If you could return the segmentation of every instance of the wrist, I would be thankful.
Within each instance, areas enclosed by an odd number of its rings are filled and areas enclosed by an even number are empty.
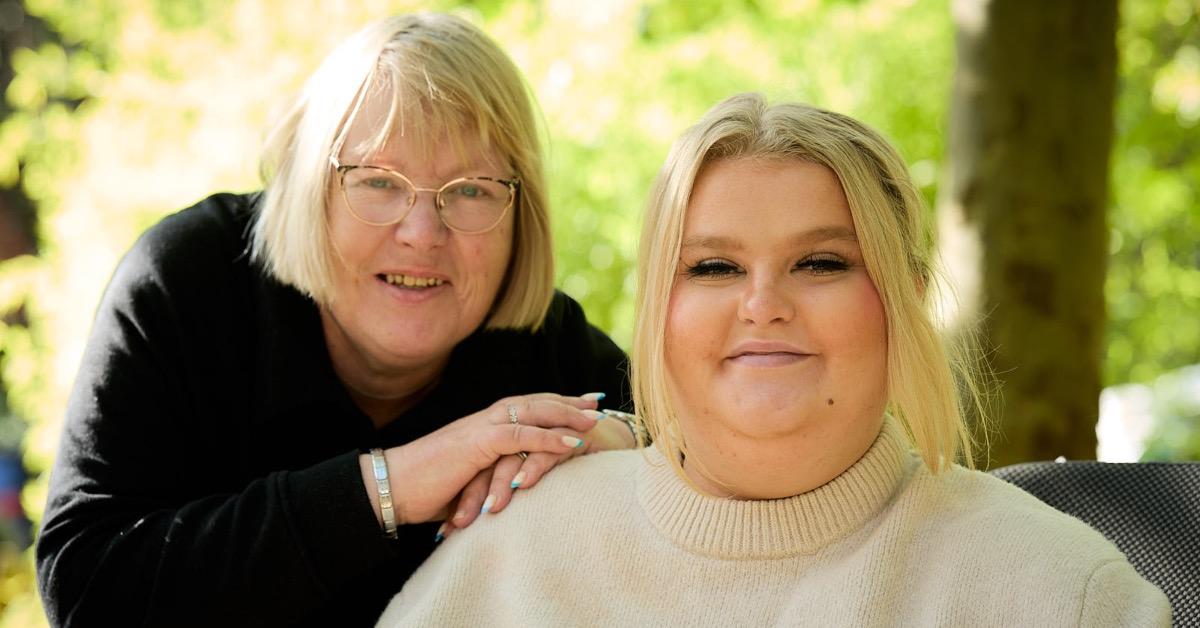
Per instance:
[[[640,419],[634,414],[613,410],[602,410],[608,419],[605,420],[612,420],[616,423],[620,423],[624,428],[628,437],[632,440],[632,447],[635,448],[646,446],[650,442],[649,433],[642,424]]]
[[[400,523],[400,510],[392,484],[393,475],[390,471],[386,454],[378,449],[373,449],[359,456],[360,471],[367,495],[377,522],[384,536],[393,539],[397,537],[397,527]]]

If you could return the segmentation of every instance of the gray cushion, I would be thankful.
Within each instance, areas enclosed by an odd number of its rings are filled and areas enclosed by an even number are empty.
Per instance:
[[[1171,601],[1175,626],[1200,627],[1200,463],[1108,463],[1075,461],[1025,463],[992,470],[992,474],[1020,487],[1054,508],[1088,523],[1121,549],[1139,573],[1162,589]]]

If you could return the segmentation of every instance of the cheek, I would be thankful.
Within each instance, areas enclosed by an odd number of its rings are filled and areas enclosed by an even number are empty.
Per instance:
[[[673,372],[683,372],[698,369],[716,359],[725,333],[721,321],[719,303],[687,285],[677,285],[672,291],[668,307],[665,338],[666,362]]]
[[[886,360],[887,341],[885,312],[877,291],[872,282],[864,277],[862,281],[856,282],[848,288],[838,312],[833,314],[834,321],[840,331],[841,343],[862,359],[875,357],[882,361]]]
[[[379,245],[380,237],[386,237],[386,230],[372,228],[352,219],[348,221],[333,207],[327,217],[329,244],[331,250],[335,279],[338,283],[347,284],[354,282],[359,275],[358,271],[365,266]]]
[[[502,226],[484,236],[466,237],[459,242],[458,250],[462,265],[470,282],[481,293],[492,295],[499,287],[509,266],[512,248],[512,229]]]

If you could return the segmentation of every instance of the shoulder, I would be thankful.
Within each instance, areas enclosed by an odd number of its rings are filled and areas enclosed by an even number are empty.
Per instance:
[[[240,267],[249,268],[248,230],[258,194],[216,194],[205,199],[193,206],[165,217],[142,234],[119,263],[110,285],[108,298],[124,299],[130,295],[173,291],[179,293],[199,294],[205,287],[218,287],[229,280],[229,273]]]
[[[614,506],[635,500],[635,472],[644,457],[640,450],[614,450],[594,453],[574,458],[556,467],[531,489],[519,491],[502,515],[494,518],[497,524],[518,530],[534,522],[543,521],[549,512],[567,513],[573,511],[578,514],[565,514],[568,520],[575,523],[580,509],[587,510],[594,505]],[[600,520],[604,519],[603,515],[596,513]]]
[[[588,325],[585,313],[581,305],[574,299],[556,288],[542,325],[541,329],[543,333],[552,334],[560,333],[565,330],[581,330]]]
[[[211,196],[188,208],[167,216],[145,232],[130,251],[130,257],[135,260],[157,265],[164,265],[209,257],[227,257],[231,254],[239,255],[247,252],[248,229],[259,194],[234,194],[222,193]]]
[[[914,526],[911,539],[917,555],[935,578],[945,578],[964,599],[987,600],[979,607],[1017,608],[1036,614],[1041,606],[1050,605],[1077,617],[1091,613],[1102,599],[1121,600],[1125,612],[1159,614],[1166,599],[1158,589],[1138,575],[1121,551],[1101,534],[1083,522],[1049,506],[1028,493],[989,474],[957,467],[935,476],[921,467],[898,503]],[[1032,605],[1030,595],[1045,602]],[[1006,591],[1006,596],[996,596],[995,591]]]
[[[576,458],[559,465],[532,488],[519,490],[505,510],[478,518],[470,527],[455,532],[422,564],[387,607],[378,625],[413,625],[462,624],[482,616],[484,609],[509,609],[514,606],[512,594],[534,597],[530,592],[543,590],[542,584],[553,583],[552,590],[563,584],[574,587],[578,580],[578,565],[607,548],[618,547],[641,522],[625,514],[636,511],[635,472],[643,457],[640,451],[625,450],[600,452]],[[563,561],[564,552],[571,552],[574,560]]]
[[[581,305],[566,294],[557,290],[541,331],[546,337],[547,343],[554,355],[557,369],[581,392],[596,390],[603,391],[609,395],[604,407],[633,412],[632,397],[628,380],[629,365],[627,355],[609,336],[588,321]]]
[[[1070,563],[1089,563],[1085,568],[1090,569],[1112,560],[1123,560],[1123,554],[1109,541],[1088,525],[1047,505],[1023,490],[988,474],[956,466],[936,477],[921,469],[914,480],[914,487],[930,512],[925,525],[937,531],[955,532],[965,539],[988,539],[986,546],[978,549],[999,553],[1022,550],[1031,554],[1033,559],[1072,554],[1080,558]]]
[[[545,390],[574,395],[590,392],[605,392],[604,407],[630,411],[632,404],[627,375],[628,369],[627,357],[622,349],[602,331],[589,323],[581,305],[566,294],[556,291],[542,325],[536,331],[507,329],[499,330],[484,330],[474,335],[459,348],[460,356],[479,356],[478,364],[490,362],[497,355],[504,355],[513,367],[506,375],[512,384],[505,394]]]
[[[620,511],[635,502],[635,472],[642,460],[642,452],[637,450],[615,450],[599,452],[574,458],[553,469],[533,487],[517,491],[507,508],[494,516],[481,517],[469,528],[455,533],[454,537],[481,549],[511,535],[526,535],[529,530],[539,530],[543,535],[538,542],[543,543],[558,537],[562,542],[572,538],[586,541],[595,531],[591,527],[604,528],[611,524],[611,517],[604,512]]]

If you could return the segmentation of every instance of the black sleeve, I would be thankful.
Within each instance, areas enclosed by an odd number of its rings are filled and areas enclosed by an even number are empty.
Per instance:
[[[239,236],[194,215],[170,217],[143,236],[118,267],[99,308],[68,407],[60,449],[51,473],[48,502],[36,551],[38,581],[49,620],[55,626],[146,625],[286,625],[308,615],[355,577],[395,557],[395,546],[382,538],[362,485],[355,451],[289,471],[272,465],[250,474],[235,461],[271,458],[273,451],[242,452],[246,408],[237,409],[247,384],[234,363],[238,312],[241,282],[226,270],[243,248]]]
[[[588,392],[604,392],[606,396],[600,407],[633,412],[633,405],[629,380],[629,361],[625,353],[603,332],[588,322],[581,305],[563,293],[557,293],[546,322],[548,329],[557,330],[557,364],[561,372],[569,374],[567,378],[572,384],[572,394],[580,394]]]

